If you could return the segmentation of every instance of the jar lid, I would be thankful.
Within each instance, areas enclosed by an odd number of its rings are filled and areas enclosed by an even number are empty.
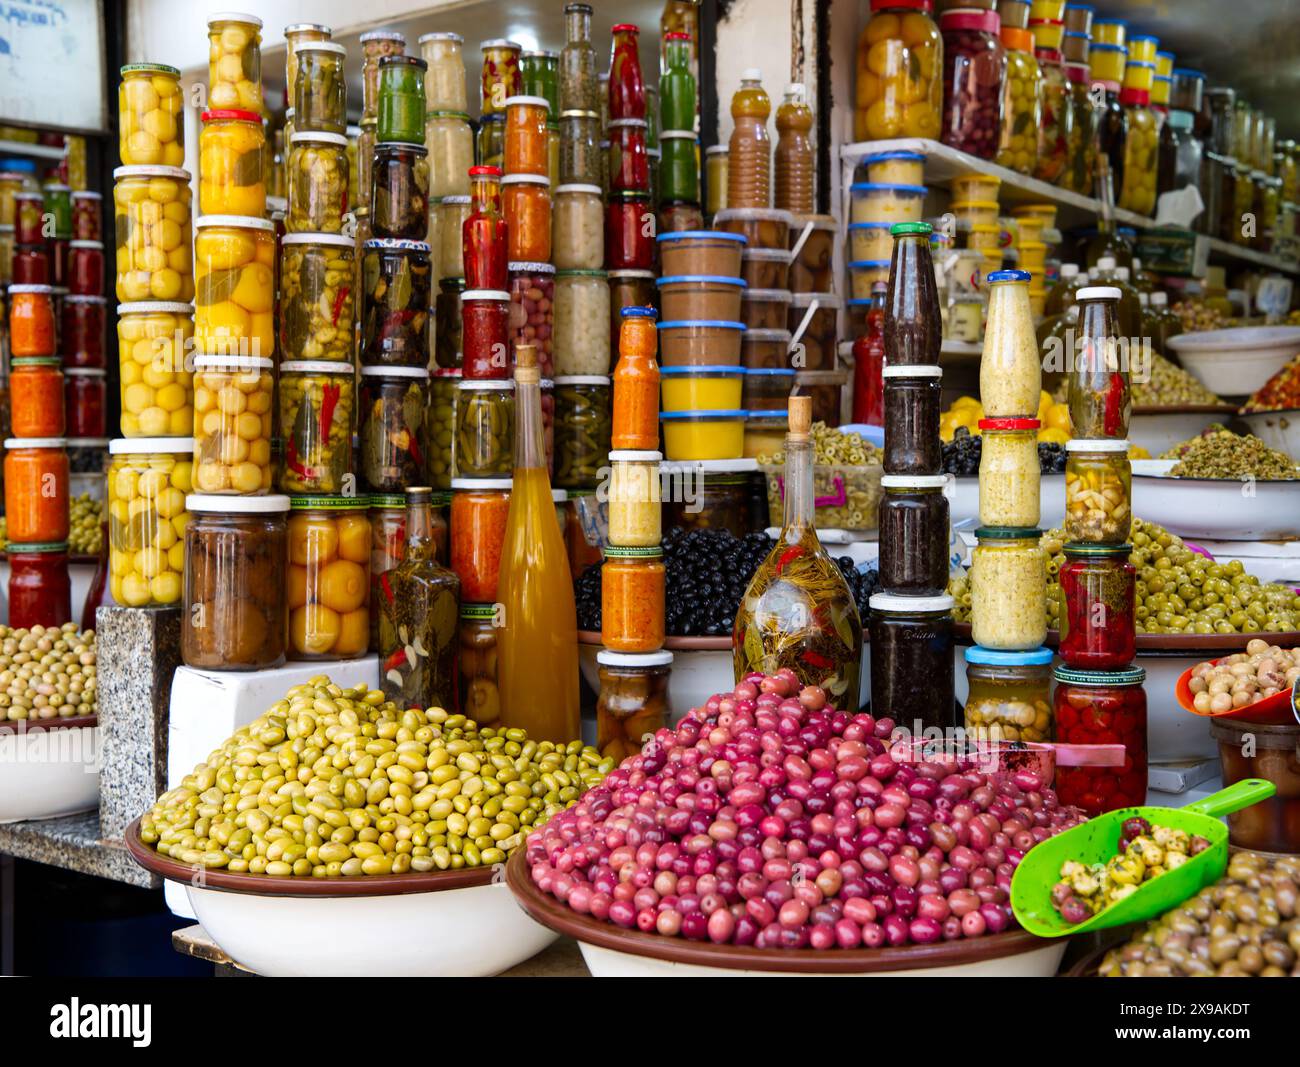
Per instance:
[[[64,376],[99,378],[105,377],[107,373],[106,369],[70,367],[63,370]]]
[[[107,298],[103,296],[95,295],[70,294],[64,298],[65,302],[71,304],[106,304]]]
[[[880,483],[883,488],[908,489],[931,489],[942,488],[948,483],[948,476],[943,474],[931,475],[893,475],[887,474],[881,476]]]
[[[497,613],[497,605],[493,603],[461,603],[458,616],[463,620],[470,621],[482,621],[495,620]]]
[[[8,542],[4,547],[4,551],[10,556],[36,554],[55,554],[67,552],[68,548],[68,542],[42,542],[22,543]]]
[[[1119,300],[1122,294],[1118,287],[1108,286],[1087,286],[1078,290],[1075,295],[1075,301],[1102,299]]]
[[[684,231],[675,231],[659,234],[656,239],[659,243],[681,240],[703,239],[731,241],[742,244],[747,244],[747,239],[745,235],[716,230],[686,230]]]
[[[756,458],[739,458],[732,459],[690,460],[672,461],[664,462],[661,469],[663,473],[673,475],[679,474],[728,475],[754,473],[758,471],[758,464]],[[786,413],[778,412],[765,412],[762,414],[779,414],[784,418]]]
[[[191,177],[188,171],[179,167],[156,165],[129,165],[116,168],[113,172],[114,181],[136,178],[145,178],[162,177],[175,179],[188,183]]]
[[[754,328],[744,330],[742,341],[755,341],[784,342],[788,344],[792,338],[792,332],[786,329],[772,328]]]
[[[362,509],[369,507],[370,499],[366,494],[347,495],[343,494],[322,494],[318,495],[293,495],[289,497],[291,510],[329,510],[333,511]]]
[[[535,261],[519,261],[515,262],[508,262],[507,267],[509,273],[527,273],[556,274],[555,266],[547,262]]]
[[[1087,453],[1092,452],[1127,453],[1129,446],[1128,440],[1111,438],[1099,439],[1091,439],[1075,438],[1066,441],[1065,448],[1067,452],[1074,452]]]
[[[932,0],[871,0],[870,5],[872,12],[897,8],[903,8],[919,10],[929,12],[932,8]]]
[[[212,121],[237,121],[257,124],[261,126],[262,118],[258,113],[241,109],[209,109],[202,112],[201,118],[204,123]]]
[[[8,286],[8,291],[9,295],[20,294],[50,295],[54,293],[54,287],[46,284],[15,284]]]
[[[555,386],[582,385],[608,386],[612,380],[608,376],[590,375],[564,375],[555,377],[554,382]]]
[[[725,208],[714,215],[714,224],[719,224],[729,221],[769,221],[793,225],[793,213],[779,209],[767,208]]]
[[[671,140],[679,140],[695,142],[697,138],[696,134],[690,130],[661,130],[658,135],[660,141]]]
[[[224,11],[210,14],[206,23],[210,28],[220,23],[229,22],[243,23],[255,26],[259,29],[263,26],[262,20],[255,15],[237,12]]]
[[[302,245],[315,244],[351,248],[355,248],[355,241],[339,234],[307,232],[297,232],[284,235],[281,239],[281,245]]]
[[[859,230],[889,230],[893,224],[886,222],[854,222],[849,224],[848,228],[850,231]]]
[[[887,270],[890,266],[890,260],[859,260],[857,261],[851,261],[847,264],[851,271],[877,269],[883,269]]]
[[[742,262],[763,261],[790,263],[794,257],[790,250],[755,248],[742,251]]]
[[[1207,76],[1203,71],[1190,68],[1174,68],[1172,74],[1177,77],[1186,78],[1197,80],[1205,80]]]
[[[602,649],[597,654],[597,662],[602,665],[632,668],[641,668],[659,667],[671,665],[674,657],[672,651],[662,650],[653,652],[636,654],[630,653],[621,653]]]
[[[102,250],[104,246],[103,242],[92,240],[69,240],[69,248],[83,248],[98,249]]]
[[[295,131],[289,139],[291,145],[301,142],[321,142],[338,146],[346,146],[348,142],[346,135],[322,131]]]
[[[469,478],[459,477],[452,479],[451,488],[455,491],[510,491],[513,486],[513,478]]]
[[[463,374],[462,368],[456,367],[454,368],[438,368],[431,371],[432,378],[443,380],[452,380],[461,378]]]
[[[274,365],[271,358],[213,354],[203,354],[194,356],[193,364],[194,370],[207,369],[259,370],[270,370]]]
[[[406,42],[405,35],[398,31],[381,29],[379,30],[369,31],[360,35],[359,40],[363,45],[372,41],[396,41],[405,44]]]
[[[164,301],[142,301],[119,304],[116,308],[116,313],[120,316],[127,314],[166,313],[172,314],[193,313],[193,305],[188,303]],[[14,287],[10,287],[11,293]]]
[[[67,439],[62,437],[35,437],[31,438],[11,438],[4,441],[5,449],[12,450],[35,448],[62,449],[66,447]]]
[[[385,66],[408,66],[427,71],[427,64],[422,58],[402,53],[380,56],[379,65],[382,69]]]
[[[346,55],[345,47],[332,41],[313,41],[311,42],[306,42],[295,47],[295,54],[305,51],[321,51],[339,55]]]
[[[735,329],[734,330],[746,331],[745,323],[720,320],[674,320],[658,323],[658,329],[663,330],[706,328]]]
[[[165,64],[157,63],[135,63],[122,66],[119,71],[121,75],[138,72],[159,73],[179,77],[180,73],[179,69]]]
[[[599,112],[579,109],[565,109],[560,112],[560,118],[566,118],[600,119]]]
[[[890,232],[893,237],[916,235],[929,236],[933,231],[933,225],[923,222],[903,222],[892,225]]]
[[[637,269],[624,269],[622,270],[613,270],[608,272],[608,276],[611,280],[616,279],[652,279],[656,277],[655,273],[651,270]],[[627,317],[626,313],[629,308],[624,308],[621,313],[623,317]]]
[[[62,357],[58,355],[43,356],[15,357],[11,359],[11,368],[18,369],[25,367],[40,367],[44,366],[61,367]]]
[[[732,276],[712,275],[672,275],[658,278],[657,285],[661,288],[668,285],[687,283],[706,283],[743,288],[747,288],[747,284],[743,279]],[[755,290],[755,292],[770,292],[767,290]]]
[[[274,233],[275,225],[270,220],[258,217],[254,217],[218,214],[201,216],[194,220],[195,230],[216,227],[225,227],[247,229],[252,229]]]
[[[1127,558],[1132,550],[1132,544],[1105,544],[1086,542],[1068,542],[1062,547],[1066,557],[1101,557],[1120,556]]]
[[[729,144],[714,144],[705,149],[705,156],[729,155]]]
[[[794,376],[796,372],[793,368],[741,368],[746,377]]]
[[[745,372],[744,368],[727,365],[691,365],[689,366],[677,366],[660,368],[660,377],[741,377]]]
[[[431,110],[426,112],[426,119],[439,118],[444,118],[453,119],[464,122],[468,124],[470,120],[470,116],[468,112],[453,110]]]
[[[885,593],[876,593],[869,598],[869,608],[876,611],[906,614],[926,614],[951,611],[956,603],[951,595],[944,594],[937,596],[916,597]]]
[[[376,508],[405,508],[406,502],[404,494],[396,493],[388,493],[384,494],[369,494],[369,507]]]
[[[1003,431],[1019,431],[1038,430],[1041,424],[1039,419],[1031,417],[997,417],[995,418],[985,418],[978,420],[978,428],[982,430]]]
[[[109,444],[109,438],[98,438],[84,437],[82,438],[71,438],[67,439],[67,444],[70,449],[89,449],[102,450],[108,448]],[[192,447],[192,438],[182,439],[190,441]]]
[[[1091,45],[1091,51],[1126,52],[1127,50],[1125,46],[1116,44],[1094,41]]]
[[[926,158],[925,154],[908,151],[898,150],[871,154],[863,157],[862,163],[869,166],[876,163],[893,160],[908,162],[924,162]]]
[[[336,374],[351,377],[354,372],[353,365],[349,362],[318,360],[290,360],[280,364],[280,373],[296,373]]]
[[[942,376],[942,367],[931,365],[901,366],[895,365],[882,368],[882,378],[938,378]]]
[[[635,305],[630,305],[623,307],[620,311],[620,318],[641,318],[656,319],[658,314],[657,310],[653,306]]]
[[[1112,672],[1082,670],[1059,665],[1053,671],[1054,679],[1059,682],[1094,687],[1108,687],[1142,685],[1146,676],[1145,668],[1135,666]]]
[[[807,293],[791,293],[792,306],[796,308],[810,307],[814,301],[819,305],[819,309],[836,310],[842,307],[842,299],[835,293],[819,293],[809,292]]]
[[[541,107],[545,108],[549,111],[550,106],[548,98],[543,97],[526,95],[520,95],[507,97],[504,102],[504,106],[507,108],[514,106],[524,106]]]
[[[375,154],[387,150],[394,150],[411,152],[418,156],[426,156],[428,152],[428,147],[420,143],[400,141],[387,141],[375,144]]]
[[[1011,282],[1027,283],[1032,279],[1029,271],[1011,269],[991,272],[986,276],[986,280],[992,284]]]
[[[1037,539],[1042,535],[1042,530],[1036,527],[988,526],[980,526],[973,531],[976,538],[982,540],[1016,540]]]
[[[507,39],[491,39],[481,43],[480,47],[481,51],[486,51],[490,49],[507,49],[516,50],[522,52],[522,46],[514,41]]]
[[[502,176],[500,184],[504,185],[525,184],[549,187],[550,183],[549,177],[538,175],[537,174],[510,174]]]
[[[628,118],[610,119],[607,125],[607,129],[620,128],[648,128],[648,123],[646,119]]]
[[[608,559],[612,558],[629,559],[662,559],[663,551],[660,545],[650,546],[621,546],[607,545],[604,549],[604,556]]]
[[[608,454],[610,462],[660,462],[663,458],[661,452],[652,450],[613,450]]]
[[[863,182],[861,183],[852,183],[850,187],[850,193],[877,192],[886,192],[898,195],[912,197],[924,196],[928,191],[927,187],[907,184]]]
[[[661,412],[660,421],[726,421],[742,419],[747,415],[747,411],[743,409],[705,409],[697,410],[670,412]]]
[[[557,196],[565,193],[576,194],[585,194],[599,196],[603,196],[603,191],[601,187],[597,185],[578,183],[570,183],[558,185],[554,191]]]
[[[285,513],[290,510],[290,497],[282,494],[272,494],[256,496],[241,495],[189,494],[185,502],[186,510],[191,512],[252,514]]]
[[[606,271],[598,269],[569,269],[567,270],[558,270],[556,273],[557,280],[567,278],[583,278],[581,277],[606,279],[608,276]]]
[[[319,32],[327,34],[332,34],[331,28],[322,24],[304,22],[292,24],[284,28],[283,32],[286,37],[291,33],[306,32]]]
[[[991,649],[977,645],[966,648],[964,654],[967,664],[998,666],[1037,666],[1051,664],[1054,652],[1044,646],[1037,649],[1021,651],[1004,651]]]
[[[486,301],[509,302],[510,296],[508,291],[486,290],[465,290],[460,293],[461,303],[473,301]]]
[[[512,379],[462,379],[457,386],[459,390],[466,391],[509,391],[514,389],[515,384]]]

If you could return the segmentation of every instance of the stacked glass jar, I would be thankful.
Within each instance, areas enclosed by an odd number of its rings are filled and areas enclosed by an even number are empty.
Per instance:
[[[659,233],[700,230],[704,226],[700,195],[699,150],[695,130],[697,111],[697,87],[693,69],[693,43],[691,34],[684,32],[668,32],[663,37],[663,68],[659,83],[660,129],[658,135],[661,153],[658,188],[658,229]]]
[[[940,466],[940,310],[930,247],[931,225],[924,223],[899,223],[890,230],[894,241],[885,315],[884,423],[883,494],[879,507],[880,575],[882,590],[870,599],[871,707],[876,718],[887,717],[919,738],[928,730],[945,730],[953,725],[952,597],[946,594],[949,552],[949,507]]]
[[[475,144],[468,113],[466,70],[463,55],[463,39],[456,33],[438,32],[423,35],[418,42],[427,68],[424,81],[425,115],[425,144],[429,151],[428,221],[426,240],[431,249],[433,294],[437,309],[434,316],[438,338],[447,340],[459,335],[459,293],[464,287],[461,259],[461,227],[468,214],[470,186],[468,169],[474,165]],[[448,369],[459,366],[459,345],[455,345],[455,362],[446,362],[446,355],[435,355],[439,367]]]

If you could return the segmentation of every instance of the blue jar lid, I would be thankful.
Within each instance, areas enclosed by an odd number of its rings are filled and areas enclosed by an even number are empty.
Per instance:
[[[657,318],[657,311],[653,307],[637,306],[626,306],[621,311],[621,317],[626,318],[646,318],[653,319]]]
[[[727,365],[697,365],[693,366],[663,367],[659,369],[661,377],[707,377],[740,376],[745,373],[744,368]]]
[[[657,285],[661,287],[672,284],[681,283],[704,282],[727,285],[745,288],[747,284],[743,279],[732,276],[708,275],[676,275],[662,277],[657,280]]]
[[[701,327],[735,329],[743,331],[747,328],[744,323],[721,320],[676,320],[660,322],[657,327],[661,330],[690,327]]]
[[[1046,647],[1024,651],[999,651],[976,645],[965,649],[965,662],[979,665],[1002,666],[1012,666],[1045,665],[1050,664],[1053,658],[1053,652]]]
[[[906,195],[924,196],[927,192],[927,187],[914,185],[864,182],[866,183],[853,183],[850,187],[850,192],[869,192],[886,191]]]
[[[1032,279],[1030,272],[1012,269],[991,272],[986,277],[987,282],[995,284],[1002,282],[1028,282]]]
[[[793,377],[796,372],[793,368],[742,368],[746,377],[785,376]]]
[[[1110,51],[1127,52],[1126,47],[1122,45],[1103,43],[1094,43],[1090,46],[1092,51]]]
[[[743,244],[748,244],[746,235],[714,230],[690,230],[686,231],[676,231],[659,234],[656,239],[659,243],[685,239],[713,238],[733,241]]]
[[[857,230],[880,229],[888,231],[892,227],[893,223],[883,222],[856,222],[849,224],[848,228],[850,231]]]
[[[1136,41],[1157,41],[1158,43],[1159,38],[1153,35],[1139,34],[1141,35],[1131,35],[1128,39],[1130,43]]]
[[[896,150],[865,156],[862,161],[865,165],[871,165],[882,161],[897,160],[908,162],[924,162],[926,157],[920,153],[900,150]]]
[[[747,415],[747,411],[743,409],[706,409],[704,410],[697,410],[673,412],[661,412],[660,417],[661,421],[712,421],[741,419]]]
[[[1174,68],[1172,74],[1176,76],[1203,80],[1207,78],[1205,72],[1190,68]]]
[[[861,269],[886,268],[890,266],[890,260],[870,260],[866,261],[851,261],[848,265],[851,270]]]

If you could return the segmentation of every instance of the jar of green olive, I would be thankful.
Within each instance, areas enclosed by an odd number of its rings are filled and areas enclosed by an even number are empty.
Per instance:
[[[429,408],[425,415],[422,432],[421,447],[427,468],[427,481],[434,489],[447,490],[451,489],[452,465],[452,446],[455,433],[455,411],[457,394],[462,375],[460,369],[440,369],[432,372],[429,393]]]

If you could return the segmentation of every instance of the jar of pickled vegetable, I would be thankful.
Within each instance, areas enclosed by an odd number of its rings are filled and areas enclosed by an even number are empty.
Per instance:
[[[429,407],[424,416],[421,439],[421,447],[427,467],[427,477],[433,488],[445,490],[451,488],[452,447],[455,431],[455,409],[458,386],[461,380],[461,371],[457,369],[438,369],[431,374]]]
[[[554,264],[560,270],[599,270],[603,264],[604,248],[604,205],[599,185],[567,184],[556,188],[553,209],[553,238],[552,243]]]
[[[597,653],[600,687],[597,704],[597,746],[603,757],[619,760],[637,755],[645,742],[671,723],[668,690],[673,654],[667,651],[654,651],[638,654],[604,650]]]
[[[479,165],[495,167],[504,170],[505,122],[505,116],[503,112],[496,114],[487,114],[480,116],[476,138],[476,156]]]
[[[330,28],[322,24],[304,22],[289,25],[283,30],[286,46],[286,102],[292,104],[293,89],[297,82],[298,66],[297,50],[309,43],[327,41],[331,38],[332,32]]]
[[[262,21],[253,15],[223,12],[212,16],[208,19],[209,55],[208,103],[211,107],[224,109],[237,108],[260,113],[263,108],[260,55]]]
[[[982,525],[989,526],[1036,527],[1040,519],[1040,467],[1036,437],[1041,423],[1036,418],[986,418],[979,421],[982,443],[979,473],[979,515]]]
[[[289,613],[289,649],[294,659],[352,658],[365,654],[369,643],[369,612],[371,529],[367,518],[368,498],[347,496],[304,496],[291,498],[291,513],[288,523],[288,560],[286,596]]]
[[[615,450],[609,454],[611,473],[607,489],[609,536],[609,544],[618,547],[650,547],[660,545],[662,529],[660,471],[662,454],[656,451]]]
[[[106,298],[101,295],[70,295],[62,301],[61,318],[61,347],[63,351],[63,361],[66,366],[102,369],[106,366],[104,352],[106,329]]]
[[[520,70],[521,46],[513,41],[501,39],[494,39],[481,43],[482,60],[481,83],[481,113],[485,116],[504,112],[509,98],[522,93],[522,79]]]
[[[275,298],[276,245],[274,224],[268,220],[222,215],[202,216],[196,221],[195,252],[195,350],[204,354],[271,358],[275,352],[273,315]]]
[[[288,89],[293,95],[296,134],[306,131],[345,135],[347,126],[346,84],[344,66],[346,53],[343,46],[332,42],[320,41],[299,45],[295,51],[298,68],[297,79]]]
[[[508,174],[502,178],[502,206],[506,227],[507,258],[509,262],[549,262],[551,255],[551,204],[549,179],[528,174]]]
[[[428,204],[429,172],[426,147],[418,143],[379,142],[376,147],[372,171],[371,226],[376,238],[420,240],[426,237]],[[423,123],[418,136],[423,137]]]
[[[406,517],[405,495],[401,494],[374,494],[369,497],[368,515],[370,531],[370,558],[369,575],[370,583],[369,606],[370,643],[372,652],[377,649],[378,633],[378,599],[382,592],[380,587],[384,575],[399,564],[405,557]],[[445,540],[446,528],[444,520],[442,532]]]
[[[1042,93],[1041,122],[1037,131],[1036,161],[1033,175],[1040,180],[1055,183],[1063,181],[1070,162],[1070,149],[1074,133],[1075,114],[1071,99],[1071,86],[1059,52],[1048,49],[1039,49],[1034,52],[1042,75]]]
[[[372,492],[400,492],[421,482],[424,471],[424,460],[420,445],[420,435],[427,406],[429,374],[426,368],[375,366],[361,368],[360,398],[358,408],[359,471],[364,490]]]
[[[418,145],[423,144],[425,103],[424,74],[427,65],[419,57],[402,54],[393,54],[380,58],[378,74],[379,81],[377,137],[380,143],[402,143]]]
[[[610,369],[610,291],[605,272],[598,270],[560,271],[556,273],[554,305],[555,370],[558,378],[573,375],[607,375]]]
[[[9,568],[8,593],[8,625],[13,628],[59,627],[71,620],[71,584],[68,563],[68,546],[66,542],[8,546],[6,557]]]
[[[178,69],[162,64],[142,63],[122,66],[118,97],[119,135],[119,153],[123,165],[160,165],[178,167],[184,164],[184,106]]]
[[[943,490],[946,482],[945,475],[887,475],[880,478],[884,494],[880,500],[878,516],[880,548],[879,568],[882,587],[893,593],[912,596],[934,596],[942,594],[948,583],[949,506]]]
[[[1053,699],[1057,742],[1065,744],[1123,744],[1126,757],[1121,767],[1058,767],[1054,784],[1060,803],[1081,807],[1091,817],[1123,807],[1145,804],[1147,788],[1147,704],[1144,690],[1145,672],[1140,666],[1113,672],[1089,671],[1060,666],[1052,672],[1057,683]]]
[[[1128,441],[1109,439],[1073,439],[1066,442],[1066,504],[1065,527],[1067,538],[1072,541],[1113,544],[1121,544],[1127,541],[1131,526],[1131,466],[1128,456]]]
[[[462,598],[465,602],[491,604],[497,599],[501,555],[510,503],[512,478],[475,479],[457,478],[452,482],[450,567],[460,579]]]
[[[971,556],[970,581],[972,637],[978,645],[998,650],[1024,650],[1040,647],[1046,638],[1046,561],[1039,539],[1041,531],[1035,528],[981,527],[975,531],[978,543]]]
[[[1051,740],[1053,732],[1052,705],[1050,699],[1052,651],[1044,648],[1021,651],[998,651],[976,646],[965,649],[968,692],[964,710],[964,723],[967,733],[977,742],[1046,742]]]
[[[435,336],[434,361],[438,368],[445,370],[459,370],[463,361],[463,330],[461,306],[461,296],[464,290],[464,279],[455,277],[444,277],[441,281],[435,309]]]
[[[379,30],[363,33],[359,39],[363,49],[363,121],[368,118],[378,119],[380,77],[379,66],[384,57],[403,54],[406,42],[404,35],[397,31]]]
[[[425,143],[430,152],[429,196],[438,199],[449,196],[467,195],[470,191],[469,170],[474,164],[474,139],[468,116],[464,112],[446,111],[428,112],[425,125]]]
[[[13,244],[11,240],[8,245],[0,247],[0,255],[4,252],[6,247],[11,251],[9,266],[9,281],[14,284],[51,285],[53,276],[49,255],[44,245],[35,245]]]
[[[606,209],[605,244],[606,267],[611,270],[651,270],[654,265],[654,215],[649,197],[638,193],[611,194]]]
[[[462,367],[466,379],[498,380],[508,378],[511,366],[509,340],[511,294],[506,291],[478,290],[466,290],[461,294],[462,354]]]
[[[71,193],[72,219],[72,239],[102,241],[102,194],[96,191],[84,190],[76,190]]]
[[[942,143],[980,158],[992,159],[997,151],[1002,123],[1003,89],[1007,66],[1006,52],[999,38],[1000,20],[995,11],[956,10],[945,12],[941,17],[943,72],[943,108],[939,121]]]
[[[608,462],[611,430],[611,386],[609,377],[593,375],[558,376],[555,380],[555,486],[566,489],[595,489]]]
[[[288,233],[319,233],[342,234],[343,218],[348,209],[348,174],[347,141],[345,135],[326,132],[295,132],[291,138],[288,167],[289,210],[284,221]]]
[[[1006,48],[1007,57],[1006,76],[1003,87],[1002,118],[996,160],[998,164],[1025,174],[1033,174],[1037,163],[1037,154],[1043,103],[1043,76],[1033,52],[1033,37],[1029,30],[1003,26],[1000,39]]]
[[[650,192],[649,177],[649,158],[647,154],[647,122],[643,119],[627,118],[612,121],[608,129],[609,145],[608,181],[611,192],[625,192],[646,193]]]
[[[117,320],[122,434],[126,437],[187,436],[193,432],[193,399],[192,372],[186,368],[187,342],[192,333],[192,307],[187,304],[160,302],[141,302],[117,306]]]
[[[1129,354],[1126,344],[1122,350],[1119,339],[1118,305],[1123,292],[1114,286],[1087,286],[1076,291],[1075,300],[1079,307],[1078,337],[1070,369],[1069,398],[1071,432],[1077,438],[1124,438],[1127,433],[1131,406]]]
[[[333,494],[351,492],[356,485],[352,473],[352,430],[354,403],[354,372],[350,363],[293,360],[281,364],[279,387],[280,426],[284,441],[277,486],[282,492],[302,494]]]
[[[181,601],[185,559],[184,536],[189,517],[185,497],[191,491],[193,440],[187,437],[117,439],[108,444],[112,459],[107,478],[107,501],[110,589],[114,602],[128,607],[173,606]]]
[[[952,611],[954,602],[952,596],[916,597],[876,593],[870,598],[869,639],[872,714],[879,718],[887,717],[919,738],[927,728],[949,729],[955,718],[952,651]]]
[[[1135,568],[1128,560],[1133,546],[1126,544],[1115,545],[1068,543],[1064,547],[1065,559],[1058,574],[1063,605],[1059,618],[1060,655],[1066,666],[1089,670],[1117,670],[1131,663],[1136,654],[1135,621]]]
[[[14,357],[34,357],[53,356],[58,354],[52,286],[44,284],[15,284],[8,288],[9,308],[8,323],[10,355]]]
[[[355,281],[355,253],[352,238],[330,233],[293,233],[282,238],[280,285],[280,347],[283,352],[307,360],[352,363],[356,315],[353,286]]]
[[[115,293],[119,301],[189,301],[194,298],[189,173],[179,168],[155,166],[117,168],[114,172],[114,194],[117,240]]]
[[[513,380],[472,380],[466,379],[459,383],[455,407],[455,434],[453,452],[453,471],[455,478],[497,478],[510,475],[514,467],[515,400]]]
[[[547,176],[549,172],[547,127],[549,104],[543,96],[514,96],[505,101],[504,161],[507,174],[528,174]]]
[[[506,230],[501,201],[501,171],[495,166],[479,166],[470,169],[471,211],[463,226],[464,270],[467,287],[471,290],[504,290],[508,283]]]
[[[4,484],[6,539],[9,544],[67,541],[69,530],[69,464],[65,437],[12,438],[5,441]]]
[[[266,149],[265,135],[260,113],[244,110],[208,110],[203,113],[203,122],[200,132],[200,165],[199,206],[201,215],[232,215],[260,217],[266,212],[266,190],[263,171],[263,159]]]
[[[559,70],[559,93],[561,107],[566,110],[574,109],[597,112],[600,106],[600,86],[597,73],[598,62],[591,36],[592,7],[584,3],[568,3],[564,8],[566,42],[561,52]]]
[[[942,370],[938,367],[914,366],[888,366],[883,369],[885,415],[884,467],[892,474],[930,475],[939,473],[941,461],[941,442],[939,434],[940,403]]]
[[[45,212],[49,217],[52,224],[52,237],[67,239],[71,237],[71,188],[67,185],[47,177],[42,184],[42,190],[45,202]]]
[[[664,592],[665,570],[662,549],[658,546],[639,548],[611,546],[606,549],[601,576],[602,592],[602,621],[601,638],[605,648],[616,652],[633,653],[652,652],[662,647],[665,637]]]
[[[20,438],[62,437],[65,433],[66,423],[64,401],[64,377],[59,356],[40,356],[38,357],[16,358],[12,361],[9,379],[9,397],[12,432]]]
[[[521,344],[533,344],[537,350],[538,365],[543,380],[553,376],[553,350],[555,279],[555,267],[548,263],[523,263],[511,262],[509,266],[510,289],[509,332],[511,364],[515,363],[515,354]]]
[[[463,56],[463,38],[459,34],[448,32],[435,32],[422,35],[417,42],[426,67],[424,86],[426,111],[467,111],[466,72]]]
[[[361,358],[364,364],[428,368],[427,324],[431,302],[431,274],[429,245],[420,241],[375,238],[364,243],[363,250],[362,275],[363,305]]]
[[[204,355],[194,359],[194,419],[195,489],[205,494],[261,494],[269,492],[274,478],[271,451],[274,384],[271,359]]]
[[[1120,103],[1125,109],[1127,119],[1122,180],[1117,202],[1120,208],[1144,215],[1152,215],[1155,207],[1159,130],[1157,118],[1149,105],[1149,91],[1125,87],[1120,94]]]
[[[104,438],[107,434],[107,370],[90,368],[67,368],[64,373],[64,394],[62,406],[66,411],[66,435],[75,438]]]
[[[560,163],[560,179],[562,183],[591,185],[601,189],[604,181],[603,157],[600,152],[601,131],[599,113],[592,111],[578,111],[564,111],[560,117],[561,150]]]

